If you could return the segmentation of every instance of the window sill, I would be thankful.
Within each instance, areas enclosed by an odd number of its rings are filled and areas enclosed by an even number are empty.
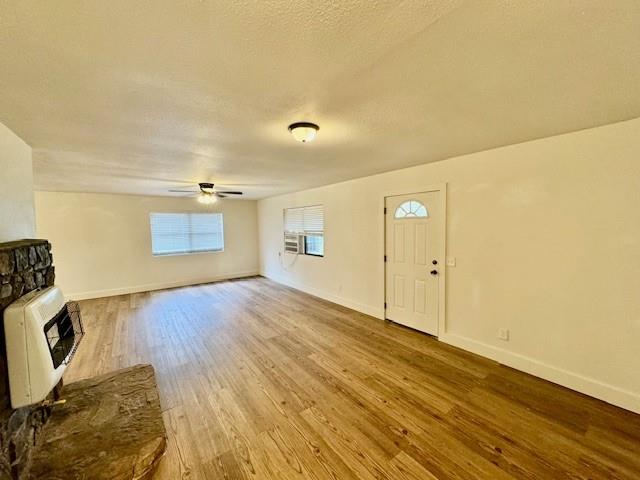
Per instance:
[[[312,257],[323,258],[324,256],[324,254],[321,255],[319,254],[302,253],[294,252],[284,251],[284,254],[299,256],[305,256]]]
[[[165,257],[182,256],[186,256],[203,254],[220,253],[224,253],[224,248],[219,250],[208,250],[188,252],[165,253],[160,254],[152,253],[152,257]]]

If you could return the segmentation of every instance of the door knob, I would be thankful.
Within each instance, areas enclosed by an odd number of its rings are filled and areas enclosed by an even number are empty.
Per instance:
[[[434,276],[438,274],[438,271],[437,270],[433,270],[430,272],[432,276],[433,274]]]

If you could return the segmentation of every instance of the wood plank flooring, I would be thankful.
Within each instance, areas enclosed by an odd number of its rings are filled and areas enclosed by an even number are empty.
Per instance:
[[[169,441],[168,451],[157,473],[157,479],[312,479],[316,480],[383,479],[640,479],[640,416],[441,343],[431,337],[338,306],[262,278],[253,278],[219,283],[85,301],[81,305],[87,333],[64,379],[69,382],[139,363],[154,364]]]

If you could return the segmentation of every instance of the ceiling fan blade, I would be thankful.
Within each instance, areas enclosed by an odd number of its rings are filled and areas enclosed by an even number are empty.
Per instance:
[[[243,193],[244,192],[236,191],[220,191],[216,193],[219,193],[227,195],[242,195]]]
[[[227,196],[228,195],[224,195],[218,192],[215,192],[215,195],[220,198],[226,198]]]
[[[170,189],[169,192],[182,193],[198,193],[197,191],[193,190],[184,190]]]

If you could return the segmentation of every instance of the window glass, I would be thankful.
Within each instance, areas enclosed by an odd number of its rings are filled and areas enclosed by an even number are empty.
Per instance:
[[[152,255],[163,255],[223,251],[224,248],[223,217],[221,213],[150,213],[150,220],[152,243]]]
[[[311,235],[307,235],[305,238],[305,253],[309,255],[324,256],[324,240],[322,236]]]
[[[394,218],[414,218],[421,217],[423,218],[428,217],[428,212],[425,206],[420,202],[416,200],[411,200],[402,203],[395,211]]]

